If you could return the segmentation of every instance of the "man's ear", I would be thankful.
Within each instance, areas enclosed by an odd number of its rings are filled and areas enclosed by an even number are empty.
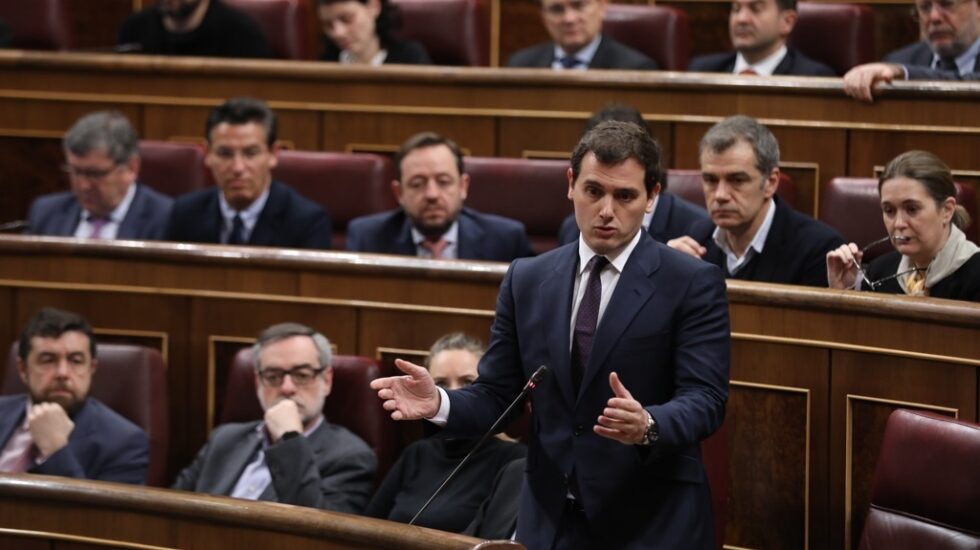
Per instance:
[[[769,176],[764,183],[764,193],[766,198],[770,198],[775,194],[778,189],[780,181],[780,171],[778,167],[776,167],[770,172]]]
[[[570,166],[567,170],[567,177],[569,186],[568,189],[567,198],[570,200],[573,200],[574,184],[573,170]]]
[[[798,13],[794,10],[783,10],[778,13],[779,25],[779,30],[781,38],[785,39],[790,35],[794,28],[798,18]]]
[[[468,190],[470,182],[469,174],[463,173],[460,178],[461,196],[462,200],[466,199],[468,195]]]
[[[403,189],[399,181],[397,180],[392,180],[391,185],[391,190],[395,199],[398,204],[401,204],[402,202],[401,198]]]
[[[322,374],[324,382],[325,388],[325,396],[329,396],[332,390],[333,372],[333,367],[329,367],[324,370]]]
[[[20,378],[22,382],[26,385],[28,384],[28,380],[25,361],[18,356],[16,364],[17,371]]]

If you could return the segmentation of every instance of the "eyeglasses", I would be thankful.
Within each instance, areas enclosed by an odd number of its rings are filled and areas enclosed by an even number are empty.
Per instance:
[[[926,1],[916,3],[915,7],[911,11],[913,18],[926,18],[931,14],[934,7],[938,7],[941,13],[951,13],[957,6],[966,0],[938,0],[934,2],[931,0],[924,0]]]
[[[544,12],[549,16],[557,18],[563,17],[568,10],[578,13],[582,13],[593,4],[593,0],[572,0],[564,4],[558,3],[548,5],[543,7]]]
[[[283,384],[286,375],[288,375],[296,386],[305,386],[309,384],[321,373],[326,369],[324,367],[318,368],[314,368],[306,366],[302,366],[288,370],[273,368],[263,369],[258,371],[258,375],[263,384],[270,387],[277,388]]]
[[[920,271],[924,272],[928,269],[916,267],[884,277],[875,281],[871,281],[866,274],[865,267],[858,263],[853,255],[851,258],[852,263],[857,269],[860,276],[865,284],[872,290],[876,290],[884,283],[894,279]],[[860,251],[862,256],[877,245],[892,241],[892,236],[887,236],[874,241],[864,246]]]
[[[105,169],[83,168],[78,167],[67,164],[61,166],[61,170],[70,176],[82,178],[95,181],[101,180],[105,178],[120,166],[119,164],[115,164],[109,168]]]

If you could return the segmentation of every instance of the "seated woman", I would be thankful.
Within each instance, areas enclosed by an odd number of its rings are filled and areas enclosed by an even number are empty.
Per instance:
[[[469,439],[447,439],[436,437],[419,440],[407,447],[387,475],[367,507],[364,515],[408,523],[475,444],[480,437]],[[416,525],[454,532],[462,532],[470,524],[484,499],[488,497],[498,471],[512,461],[526,455],[525,445],[490,437],[418,519]],[[436,384],[447,390],[456,389],[472,383],[477,377],[477,364],[483,352],[483,344],[478,340],[461,333],[451,333],[440,338],[432,345],[426,364]]]
[[[858,286],[881,292],[973,301],[980,301],[980,247],[966,239],[962,230],[970,224],[969,216],[963,206],[956,204],[956,191],[950,169],[936,155],[923,151],[909,151],[898,156],[887,165],[879,181],[879,192],[884,223],[894,251],[876,259],[863,272],[859,267],[863,253],[854,242],[827,253],[828,282],[831,288],[851,288]]]
[[[397,9],[389,4],[388,0],[317,0],[318,15],[324,36],[325,50],[322,60],[351,64],[373,65],[392,64],[431,64],[432,60],[422,45],[416,42],[399,40],[392,36],[397,19]]]

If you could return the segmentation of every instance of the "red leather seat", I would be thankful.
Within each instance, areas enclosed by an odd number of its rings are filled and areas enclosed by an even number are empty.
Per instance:
[[[920,549],[980,549],[980,429],[979,425],[925,412],[899,409],[892,412],[887,423],[872,483],[869,512],[862,532],[859,550],[886,548],[893,550]]]
[[[332,389],[324,405],[324,414],[329,421],[348,429],[363,439],[374,451],[378,459],[378,470],[377,479],[381,480],[396,458],[398,451],[393,421],[383,407],[375,392],[369,388],[369,383],[383,374],[378,360],[359,356],[333,355],[332,362],[334,372]],[[251,347],[245,347],[237,353],[228,373],[223,405],[219,417],[219,423],[255,421],[263,418],[263,412],[256,395],[255,372]]]
[[[173,197],[199,189],[212,184],[209,170],[204,165],[204,150],[202,146],[195,144],[146,140],[142,140],[139,146],[141,162],[138,180],[163,193]]]
[[[679,8],[658,5],[620,4],[609,3],[607,7],[602,32],[616,40],[623,43],[655,60],[661,70],[683,71],[688,67],[689,27],[687,13]]]
[[[10,47],[24,49],[53,50],[68,50],[73,46],[72,18],[69,6],[72,3],[68,0],[0,0],[0,17],[10,28],[12,35]]]
[[[702,174],[700,170],[691,170],[671,169],[667,174],[668,186],[666,190],[692,203],[705,207]],[[796,191],[794,182],[788,174],[780,171],[780,179],[776,194],[790,206],[796,207]]]
[[[333,224],[332,248],[343,251],[347,224],[354,218],[391,209],[397,206],[390,184],[394,177],[389,159],[380,155],[353,153],[355,154],[300,151],[282,151],[279,155],[279,162],[273,173],[273,177],[288,184],[305,197],[322,206],[327,210]]]
[[[250,15],[260,26],[275,57],[284,59],[301,60],[311,60],[315,58],[315,54],[311,30],[313,24],[311,6],[312,0],[224,0],[226,4]]]
[[[723,549],[729,507],[731,499],[731,488],[732,482],[730,464],[730,449],[728,439],[728,424],[732,423],[732,418],[730,414],[716,432],[701,442],[702,457],[711,493],[716,546],[719,550]]]
[[[876,60],[874,33],[874,13],[869,6],[862,4],[848,4],[813,2],[800,2],[797,7],[798,17],[797,22],[788,40],[788,44],[798,49],[804,54],[829,66],[841,76],[854,66]]]
[[[397,34],[403,38],[418,41],[423,45],[435,63],[439,65],[478,66],[489,66],[490,53],[489,2],[485,0],[391,0],[392,5],[398,8],[401,16],[401,27]]]
[[[567,198],[568,182],[567,177],[568,161],[483,157],[464,157],[464,171],[470,175],[470,185],[466,205],[482,212],[495,214],[523,222],[535,253],[540,253],[555,247],[557,243],[557,234],[562,222],[573,210],[571,202]]]
[[[165,486],[167,461],[169,446],[169,398],[165,364],[158,350],[141,346],[131,345],[97,343],[98,368],[93,378],[89,394],[144,430],[149,438],[149,462],[146,479],[147,486]],[[11,347],[1,393],[5,395],[27,392],[26,388],[19,378],[16,367],[17,353],[16,343]]]

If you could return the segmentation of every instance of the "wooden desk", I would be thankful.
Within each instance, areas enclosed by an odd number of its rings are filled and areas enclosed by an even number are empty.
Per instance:
[[[742,548],[846,548],[861,529],[872,473],[887,413],[899,406],[935,411],[977,422],[980,380],[980,304],[732,281],[728,283],[733,336],[731,387],[727,418],[733,481],[727,542]],[[442,333],[461,330],[485,337],[492,319],[497,287],[506,270],[505,264],[426,261],[408,257],[131,242],[91,243],[71,239],[0,236],[0,305],[8,314],[0,317],[0,342],[13,340],[28,317],[40,306],[51,305],[79,312],[91,320],[101,337],[162,346],[169,356],[173,443],[171,472],[188,463],[205,439],[212,414],[222,346],[238,345],[272,323],[288,319],[318,327],[336,343],[340,352],[374,356],[385,349],[425,349]]]

